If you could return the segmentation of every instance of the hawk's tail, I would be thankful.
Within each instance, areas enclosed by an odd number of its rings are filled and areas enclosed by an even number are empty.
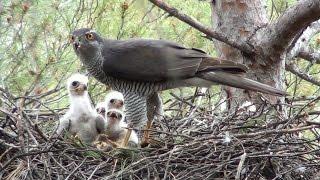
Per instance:
[[[216,83],[220,84],[239,88],[248,90],[257,91],[264,93],[265,93],[278,96],[283,96],[287,95],[287,93],[283,91],[273,87],[253,80],[229,73],[220,71],[215,71],[217,72],[208,72],[199,74],[197,75],[203,79]]]

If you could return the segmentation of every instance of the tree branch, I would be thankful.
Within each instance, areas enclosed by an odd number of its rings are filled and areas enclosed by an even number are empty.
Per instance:
[[[289,51],[287,55],[287,60],[291,61],[290,60],[297,56],[299,57],[299,53],[301,56],[300,57],[310,61],[314,61],[312,55],[311,56],[307,54],[311,54],[313,52],[307,52],[305,51],[310,51],[308,47],[307,49],[305,48],[310,46],[308,45],[312,37],[316,34],[320,32],[320,20],[318,20],[310,25],[302,34],[298,39],[296,42],[292,42],[295,43],[291,45],[295,46],[290,50],[289,48]],[[300,53],[303,51],[303,53],[301,54]]]
[[[188,24],[199,31],[207,35],[208,37],[216,39],[244,52],[248,54],[252,54],[254,53],[253,49],[250,45],[245,42],[237,41],[230,40],[224,33],[215,31],[209,27],[205,26],[198,21],[191,17],[185,14],[178,11],[177,9],[170,6],[162,0],[148,0],[152,3],[168,13],[172,16],[173,16],[182,21]]]
[[[295,64],[291,63],[286,63],[286,67],[285,65],[286,70],[294,74],[302,79],[307,81],[318,86],[320,86],[320,81],[305,73],[300,70]]]
[[[305,47],[307,48],[302,48],[298,54],[297,57],[302,58],[306,60],[316,64],[320,64],[320,52],[316,51],[313,49],[309,47]]]
[[[318,20],[320,17],[320,0],[302,0],[299,1],[285,12],[283,14],[276,22],[270,25],[262,32],[261,36],[265,38],[261,42],[260,46],[262,51],[264,55],[269,56],[274,60],[278,60],[281,55],[298,33],[302,31],[313,22]]]

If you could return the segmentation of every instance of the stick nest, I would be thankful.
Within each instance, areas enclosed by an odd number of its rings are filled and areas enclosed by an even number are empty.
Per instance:
[[[248,107],[238,108],[230,113],[223,113],[215,107],[209,105],[207,100],[202,100],[201,105],[195,105],[194,97],[180,98],[176,97],[166,102],[166,114],[171,114],[153,122],[152,142],[147,148],[125,149],[115,149],[109,152],[104,152],[90,146],[85,146],[80,143],[70,139],[52,138],[53,125],[63,111],[58,110],[46,112],[8,107],[1,108],[0,151],[0,179],[122,179],[290,179],[315,179],[319,176],[320,162],[320,149],[319,142],[320,136],[317,131],[320,123],[310,120],[311,116],[305,111],[306,107],[292,109],[296,112],[286,118],[279,109],[280,105],[271,105],[266,102],[255,106],[260,108],[251,112]],[[284,104],[280,107],[288,109]]]

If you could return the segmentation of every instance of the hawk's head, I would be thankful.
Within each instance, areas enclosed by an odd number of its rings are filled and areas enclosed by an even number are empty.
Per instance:
[[[70,37],[70,42],[72,43],[74,50],[78,56],[86,58],[91,58],[95,56],[97,52],[100,52],[103,45],[103,39],[99,34],[92,30],[88,28],[81,28],[81,29],[74,30]]]

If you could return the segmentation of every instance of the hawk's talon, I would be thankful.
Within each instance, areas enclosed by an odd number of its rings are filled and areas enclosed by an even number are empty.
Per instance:
[[[140,145],[142,148],[147,147],[150,143],[150,132],[152,125],[152,121],[148,120],[147,123],[145,131],[144,130],[142,141]]]
[[[127,129],[127,131],[121,145],[121,147],[127,147],[129,142],[130,137],[132,132],[132,128],[128,128],[130,129]]]

